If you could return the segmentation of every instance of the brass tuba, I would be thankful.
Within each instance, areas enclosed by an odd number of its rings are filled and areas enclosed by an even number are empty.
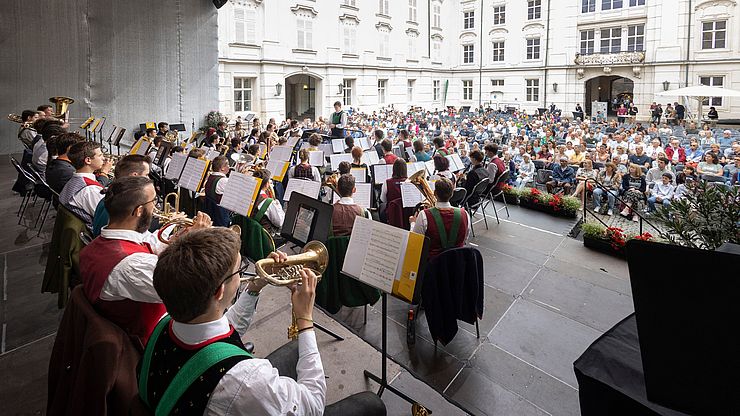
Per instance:
[[[61,96],[56,96],[49,98],[49,101],[55,105],[55,111],[52,116],[55,118],[64,119],[67,112],[70,104],[74,103],[74,99],[69,97]]]
[[[255,263],[256,277],[242,278],[241,282],[263,279],[273,286],[287,286],[301,282],[299,271],[306,269],[312,271],[320,282],[322,274],[327,268],[329,259],[328,255],[328,251],[324,244],[318,241],[312,241],[307,243],[300,254],[288,256],[286,261],[278,264],[274,259],[268,258],[260,260]],[[288,331],[288,337],[293,340],[297,338],[298,332],[296,317],[292,311],[292,321]]]
[[[408,181],[416,186],[422,194],[424,196],[425,200],[421,202],[422,209],[427,208],[431,208],[435,206],[437,201],[436,197],[430,187],[425,177],[426,171],[422,169],[418,171],[408,178]]]
[[[339,176],[340,176],[338,172],[334,172],[329,176],[322,182],[322,187],[327,186],[334,191],[334,193],[338,194],[338,188],[337,188]]]
[[[8,120],[17,123],[21,124],[24,128],[30,128],[33,126],[33,122],[23,122],[23,120],[21,116],[13,113],[7,115]]]

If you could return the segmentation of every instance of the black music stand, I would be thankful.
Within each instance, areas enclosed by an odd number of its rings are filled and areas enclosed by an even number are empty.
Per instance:
[[[120,143],[127,129],[118,127],[118,131],[117,135],[113,140],[113,145],[117,147],[117,154],[120,155]]]
[[[328,236],[333,213],[333,206],[297,192],[292,192],[281,231],[280,236],[302,248],[307,242],[315,240],[325,243],[328,241]],[[314,326],[323,332],[340,341],[344,340],[344,338],[314,321]],[[299,217],[299,213],[308,213],[312,214],[312,220],[310,224],[300,224]],[[308,230],[303,230],[306,236],[304,241],[295,237],[296,227],[308,227]]]

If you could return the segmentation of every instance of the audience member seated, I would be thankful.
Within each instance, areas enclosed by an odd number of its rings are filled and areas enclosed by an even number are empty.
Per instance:
[[[592,179],[596,179],[597,171],[593,169],[593,163],[590,159],[586,159],[583,163],[583,167],[578,169],[576,173],[577,184],[576,189],[572,195],[572,196],[580,199],[585,191],[592,191],[594,186]]]
[[[569,165],[569,161],[567,157],[564,156],[559,159],[559,164],[554,165],[551,180],[546,183],[547,191],[554,194],[556,188],[561,188],[565,194],[570,194],[572,186],[575,181],[575,170]]]
[[[700,178],[709,182],[724,182],[723,173],[723,167],[719,164],[719,160],[716,154],[708,151],[704,156],[704,160],[697,165],[696,171]]]
[[[689,150],[686,154],[686,165],[689,166],[695,167],[703,160],[704,152],[699,146],[698,142],[696,140],[692,139],[689,146]]]
[[[453,207],[449,202],[454,189],[452,182],[445,178],[440,178],[435,184],[434,196],[438,199],[435,207],[424,210],[417,215],[410,218],[411,230],[416,233],[425,235],[430,238],[430,258],[434,257],[451,248],[463,247],[469,238],[470,232],[468,215],[464,209]]]
[[[647,199],[648,207],[648,212],[654,212],[656,208],[655,207],[656,202],[661,204],[666,207],[670,206],[671,201],[674,195],[675,187],[672,183],[673,177],[670,173],[663,173],[661,183],[656,184],[652,190],[650,190],[650,195]]]
[[[106,176],[112,164],[110,160],[106,163],[99,144],[87,141],[71,145],[68,156],[76,171],[65,185],[60,194],[59,202],[86,223],[88,228],[92,230],[92,222],[97,205],[103,197],[101,193],[103,186],[95,175],[95,171],[102,171]]]
[[[431,158],[424,148],[424,144],[421,140],[417,140],[413,142],[414,156],[417,162],[425,162],[432,159]]]
[[[652,161],[650,157],[644,154],[643,145],[635,146],[633,154],[629,155],[628,159],[629,163],[639,165],[643,170],[643,172],[647,172],[647,171],[651,166]]]
[[[608,206],[607,215],[612,216],[616,198],[620,190],[622,178],[613,162],[606,163],[605,168],[598,173],[597,179],[603,187],[594,187],[593,192],[594,210],[601,213],[602,196],[607,195]]]
[[[338,180],[337,186],[337,190],[340,197],[339,201],[335,203],[332,216],[332,232],[333,236],[350,236],[353,227],[355,218],[360,216],[371,219],[370,213],[365,209],[356,204],[353,199],[353,196],[356,191],[355,182],[355,178],[350,174],[342,174]]]
[[[646,184],[641,165],[630,164],[628,174],[622,178],[622,194],[625,202],[625,206],[620,215],[627,217],[632,216],[632,220],[636,222],[638,221],[638,216],[636,212],[639,204],[644,199],[646,188]]]
[[[516,180],[516,185],[518,190],[522,190],[526,186],[534,182],[535,169],[535,165],[531,160],[530,154],[526,153],[523,156],[523,162],[520,164],[518,174]]]
[[[645,178],[647,185],[649,188],[659,183],[662,183],[662,175],[666,173],[670,174],[672,177],[674,176],[672,170],[668,166],[669,162],[667,158],[662,157],[657,159],[657,166],[650,169],[648,171]],[[672,183],[674,182],[672,179]]]

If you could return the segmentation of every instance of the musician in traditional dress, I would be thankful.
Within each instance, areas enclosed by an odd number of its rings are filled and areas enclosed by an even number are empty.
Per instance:
[[[63,189],[66,184],[74,174],[76,170],[68,156],[70,148],[75,144],[85,141],[84,137],[76,133],[64,133],[51,139],[56,157],[48,161],[45,173],[45,177],[48,185],[55,193],[53,196],[53,203],[56,208],[58,204],[58,195]]]
[[[331,115],[329,127],[330,127],[332,137],[339,138],[343,138],[345,135],[345,129],[347,125],[347,121],[348,117],[346,112],[342,110],[342,103],[339,101],[335,101],[334,106],[335,112]]]
[[[317,168],[310,165],[309,162],[309,153],[307,149],[301,149],[298,154],[299,160],[298,164],[290,169],[288,173],[289,179],[304,179],[321,182],[321,177]]]
[[[271,192],[271,172],[266,168],[253,172],[253,176],[262,180],[260,190],[254,204],[250,217],[261,224],[262,226],[270,235],[275,236],[279,235],[281,229],[285,218],[285,214],[281,205],[274,197]]]
[[[100,192],[103,188],[94,172],[98,171],[107,176],[112,164],[111,160],[106,162],[99,144],[86,141],[74,144],[69,151],[69,158],[76,170],[76,171],[65,185],[59,197],[59,202],[66,208],[81,219],[91,230],[94,214],[98,204],[103,197]]]
[[[350,236],[355,218],[360,216],[371,219],[370,213],[365,209],[356,204],[352,197],[356,191],[355,178],[350,174],[344,174],[339,177],[337,184],[337,190],[340,197],[339,201],[335,203],[332,216],[332,234],[335,236]]]
[[[240,286],[240,278],[245,268],[239,254],[241,243],[238,236],[229,230],[217,228],[190,232],[172,244],[162,253],[154,273],[154,284],[169,313],[155,329],[139,374],[140,385],[147,387],[138,393],[150,410],[159,414],[280,415],[373,416],[386,414],[385,407],[377,395],[367,392],[351,396],[333,405],[325,406],[326,381],[313,327],[312,316],[317,278],[311,271],[305,269],[300,272],[301,284],[290,286],[292,308],[297,318],[298,340],[287,344],[263,359],[255,358],[248,354],[242,340],[253,318],[264,280],[253,281],[231,306]],[[192,368],[199,367],[194,377],[186,381],[180,378],[178,369]],[[185,392],[169,401],[164,400],[170,390],[181,383]],[[208,360],[203,352],[205,348],[217,352],[217,359]],[[284,253],[273,253],[269,256],[279,262],[287,260]]]
[[[388,202],[401,198],[401,189],[400,184],[407,180],[407,165],[403,160],[398,159],[393,163],[392,173],[392,177],[388,179],[382,184],[380,200],[380,209],[381,213],[384,213]]]
[[[424,210],[417,215],[410,218],[412,232],[425,235],[430,238],[431,245],[429,255],[431,257],[437,256],[447,249],[463,247],[469,238],[470,232],[468,215],[463,208],[453,207],[449,202],[454,190],[452,182],[446,178],[441,178],[435,182],[434,196],[438,199],[435,207]]]
[[[228,181],[227,175],[230,170],[228,159],[224,156],[217,156],[211,163],[211,173],[206,181],[204,187],[206,203],[205,204],[205,211],[211,216],[214,226],[228,227],[231,223],[229,211],[219,206],[222,197]]]
[[[157,132],[157,136],[159,136],[166,137],[166,136],[169,131],[169,124],[165,122],[159,122],[157,126],[158,130]]]
[[[148,244],[145,233],[152,222],[154,208],[157,198],[153,182],[146,176],[129,176],[115,180],[105,192],[105,206],[110,219],[108,224],[95,239],[80,252],[80,275],[86,297],[100,314],[120,327],[130,336],[145,345],[153,328],[166,311],[153,286],[153,272],[157,262],[157,253],[163,246]],[[211,222],[207,215],[201,212],[194,218],[194,225],[187,230],[210,227]]]
[[[132,154],[125,156],[118,161],[115,167],[114,174],[116,179],[132,176],[136,176],[149,177],[151,161],[149,157],[141,155]],[[109,214],[105,207],[105,198],[101,199],[96,208],[93,219],[92,234],[95,238],[100,235],[101,231],[109,222]],[[154,246],[157,242],[156,235],[147,240]]]
[[[470,172],[467,173],[465,180],[461,185],[463,187],[467,190],[468,200],[471,204],[477,203],[479,199],[478,195],[473,195],[473,189],[482,179],[489,178],[489,173],[486,168],[484,162],[484,157],[482,152],[478,150],[474,150],[470,153],[471,167]]]
[[[33,144],[35,137],[39,134],[33,126],[33,124],[39,117],[38,112],[30,110],[24,110],[21,114],[22,124],[18,132],[18,136],[19,140],[23,143],[25,147],[32,151],[33,148]]]

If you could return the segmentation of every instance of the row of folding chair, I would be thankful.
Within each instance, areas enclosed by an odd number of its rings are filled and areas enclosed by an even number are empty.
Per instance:
[[[38,198],[42,198],[42,203],[36,219],[32,228],[38,227],[37,237],[39,236],[48,217],[49,211],[53,204],[54,196],[58,199],[59,195],[48,184],[45,180],[35,169],[25,167],[18,162],[15,158],[11,156],[11,163],[20,175],[22,175],[27,181],[21,204],[17,213],[19,220],[18,225],[22,223],[24,216],[29,204],[35,205]]]

